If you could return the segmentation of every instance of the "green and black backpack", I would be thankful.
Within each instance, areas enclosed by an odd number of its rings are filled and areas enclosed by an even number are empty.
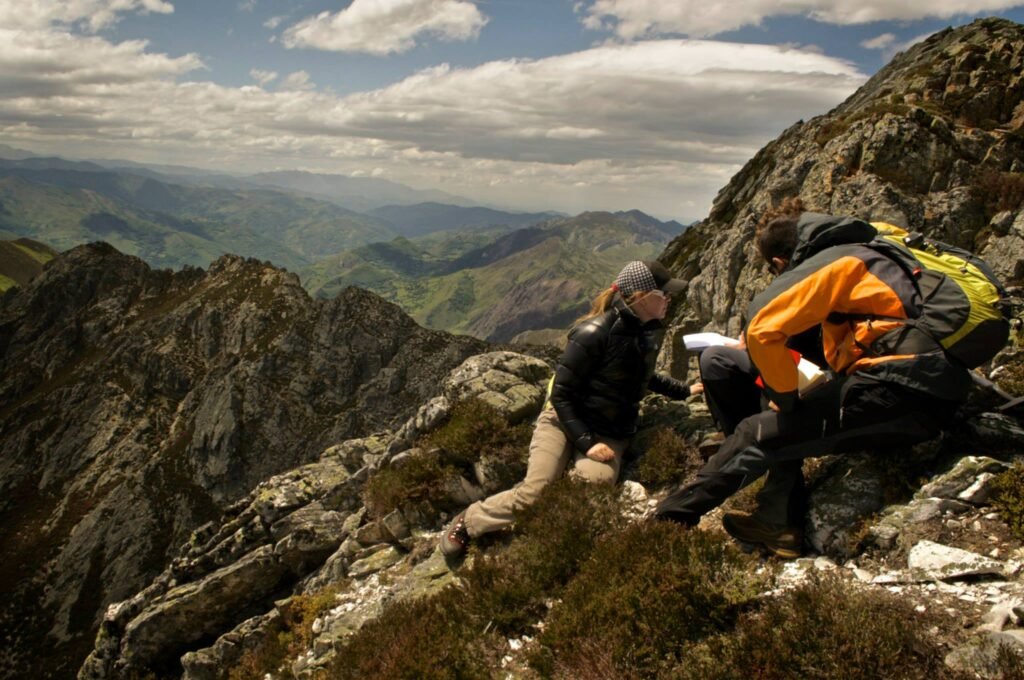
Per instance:
[[[879,234],[865,245],[885,254],[903,267],[921,294],[921,315],[876,341],[887,348],[886,353],[923,351],[928,341],[939,344],[949,356],[968,368],[975,368],[991,360],[1007,344],[1010,328],[1008,317],[1012,314],[1006,289],[988,265],[973,253],[885,223],[872,223]]]

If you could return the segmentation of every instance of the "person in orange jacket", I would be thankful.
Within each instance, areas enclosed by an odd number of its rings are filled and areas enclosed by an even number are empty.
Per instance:
[[[727,513],[722,526],[739,541],[760,546],[784,558],[798,557],[802,549],[802,460],[807,457],[915,443],[934,437],[965,398],[971,382],[967,369],[950,360],[939,345],[889,332],[920,314],[920,295],[907,273],[894,260],[864,245],[875,233],[874,227],[860,220],[805,212],[798,201],[785,204],[781,213],[764,217],[757,236],[760,253],[776,278],[749,306],[745,356],[723,352],[702,357],[702,368],[717,363],[718,376],[732,375],[738,385],[760,375],[768,408],[754,408],[749,397],[732,403],[718,392],[712,376],[702,375],[710,402],[716,396],[731,424],[726,426],[727,437],[691,483],[673,492],[656,508],[656,517],[690,526],[730,496],[768,472],[754,514]],[[821,350],[835,377],[802,396],[798,391],[798,372],[787,346],[792,339],[820,327]]]

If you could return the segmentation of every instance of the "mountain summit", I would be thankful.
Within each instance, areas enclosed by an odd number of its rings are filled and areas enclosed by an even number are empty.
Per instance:
[[[1020,283],[1023,273],[1018,263],[1024,251],[1024,222],[1020,213],[1024,190],[1024,27],[1004,19],[982,19],[962,28],[942,30],[901,54],[835,110],[806,122],[798,122],[756,154],[718,194],[708,217],[671,243],[664,253],[665,262],[692,280],[686,301],[693,315],[688,324],[709,324],[734,334],[743,326],[746,303],[765,285],[765,276],[752,241],[759,214],[788,196],[800,196],[809,210],[889,222],[974,250],[986,258],[1008,283]]]
[[[259,261],[225,255],[207,270],[157,271],[103,243],[78,247],[56,258],[28,285],[0,298],[0,540],[7,558],[0,567],[0,578],[9,593],[0,609],[0,621],[15,637],[5,648],[5,667],[45,670],[54,677],[70,677],[89,650],[104,607],[146,586],[198,525],[214,519],[266,477],[308,462],[330,444],[400,424],[436,392],[436,383],[464,358],[484,350],[483,342],[422,329],[398,308],[365,291],[350,287],[329,301],[311,299],[293,275]]]

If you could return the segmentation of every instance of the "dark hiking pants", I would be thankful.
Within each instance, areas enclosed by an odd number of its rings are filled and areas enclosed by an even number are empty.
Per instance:
[[[724,500],[768,472],[768,477],[758,497],[758,519],[768,524],[801,526],[803,519],[803,479],[801,465],[803,458],[876,448],[908,445],[933,438],[958,405],[861,375],[841,376],[813,390],[801,400],[795,410],[785,414],[766,409],[744,417],[740,409],[751,409],[750,388],[756,375],[744,351],[723,348],[705,351],[700,360],[709,406],[728,436],[692,483],[672,493],[656,508],[657,517],[695,526],[701,516],[721,504]],[[735,398],[729,397],[729,385],[739,390]]]

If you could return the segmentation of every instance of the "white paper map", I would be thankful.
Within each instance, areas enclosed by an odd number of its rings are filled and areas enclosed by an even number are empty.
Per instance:
[[[686,349],[693,350],[704,349],[710,347],[718,346],[735,347],[739,345],[739,340],[725,336],[715,332],[703,332],[699,333],[689,334],[683,336],[683,342]]]

